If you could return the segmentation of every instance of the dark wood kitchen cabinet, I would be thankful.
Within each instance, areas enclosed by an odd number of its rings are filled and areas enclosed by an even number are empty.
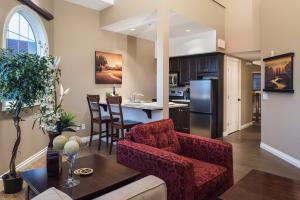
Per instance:
[[[220,55],[209,55],[205,56],[201,56],[196,58],[197,74],[198,77],[209,76],[218,76],[218,69],[220,65],[219,66],[218,57]]]
[[[177,72],[179,76],[179,86],[189,85],[190,80],[195,80],[200,79],[203,77],[215,77],[217,78],[223,75],[219,73],[222,72],[223,65],[224,59],[224,54],[222,53],[217,52],[215,53],[209,53],[205,54],[195,55],[176,57],[170,58],[170,72]]]
[[[170,62],[169,65],[170,65],[169,70],[171,72],[175,72],[179,73],[180,71],[180,59],[178,58],[171,58],[169,62]]]
[[[190,60],[187,58],[182,58],[181,60],[180,58],[180,63],[179,80],[179,85],[185,85],[189,84],[190,78],[189,69],[190,63],[189,64]]]
[[[189,107],[179,107],[177,108],[170,108],[169,111],[169,115],[170,119],[172,119],[174,124],[174,128],[176,131],[188,133],[190,132],[190,122]]]
[[[189,59],[189,80],[197,80],[198,77],[197,72],[197,59],[193,57]]]

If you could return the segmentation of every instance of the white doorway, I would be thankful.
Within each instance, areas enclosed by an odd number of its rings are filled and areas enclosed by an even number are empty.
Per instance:
[[[225,67],[226,73],[226,93],[225,91],[226,112],[225,110],[226,115],[225,120],[226,118],[225,126],[226,132],[225,130],[224,136],[228,135],[239,130],[240,130],[241,126],[241,61],[242,60],[231,57],[226,56],[226,63]]]

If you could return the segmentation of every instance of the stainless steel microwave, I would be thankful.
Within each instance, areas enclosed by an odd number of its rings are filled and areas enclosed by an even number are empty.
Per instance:
[[[169,85],[170,87],[174,87],[178,86],[178,73],[170,73],[169,76]]]

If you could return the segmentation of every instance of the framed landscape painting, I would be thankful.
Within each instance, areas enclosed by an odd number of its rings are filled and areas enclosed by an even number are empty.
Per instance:
[[[265,87],[264,91],[269,92],[281,92],[294,93],[293,82],[293,67],[294,53],[289,53],[287,54],[281,55],[268,58],[264,59],[265,65]]]
[[[122,84],[122,69],[123,65],[122,56],[121,54],[117,54],[104,52],[96,51],[95,54],[95,80],[96,84]]]

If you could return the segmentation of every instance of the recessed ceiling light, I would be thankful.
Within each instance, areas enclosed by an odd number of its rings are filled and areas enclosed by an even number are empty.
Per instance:
[[[135,31],[136,29],[135,28],[131,28],[130,31]]]
[[[189,29],[184,30],[188,33],[192,31]]]

